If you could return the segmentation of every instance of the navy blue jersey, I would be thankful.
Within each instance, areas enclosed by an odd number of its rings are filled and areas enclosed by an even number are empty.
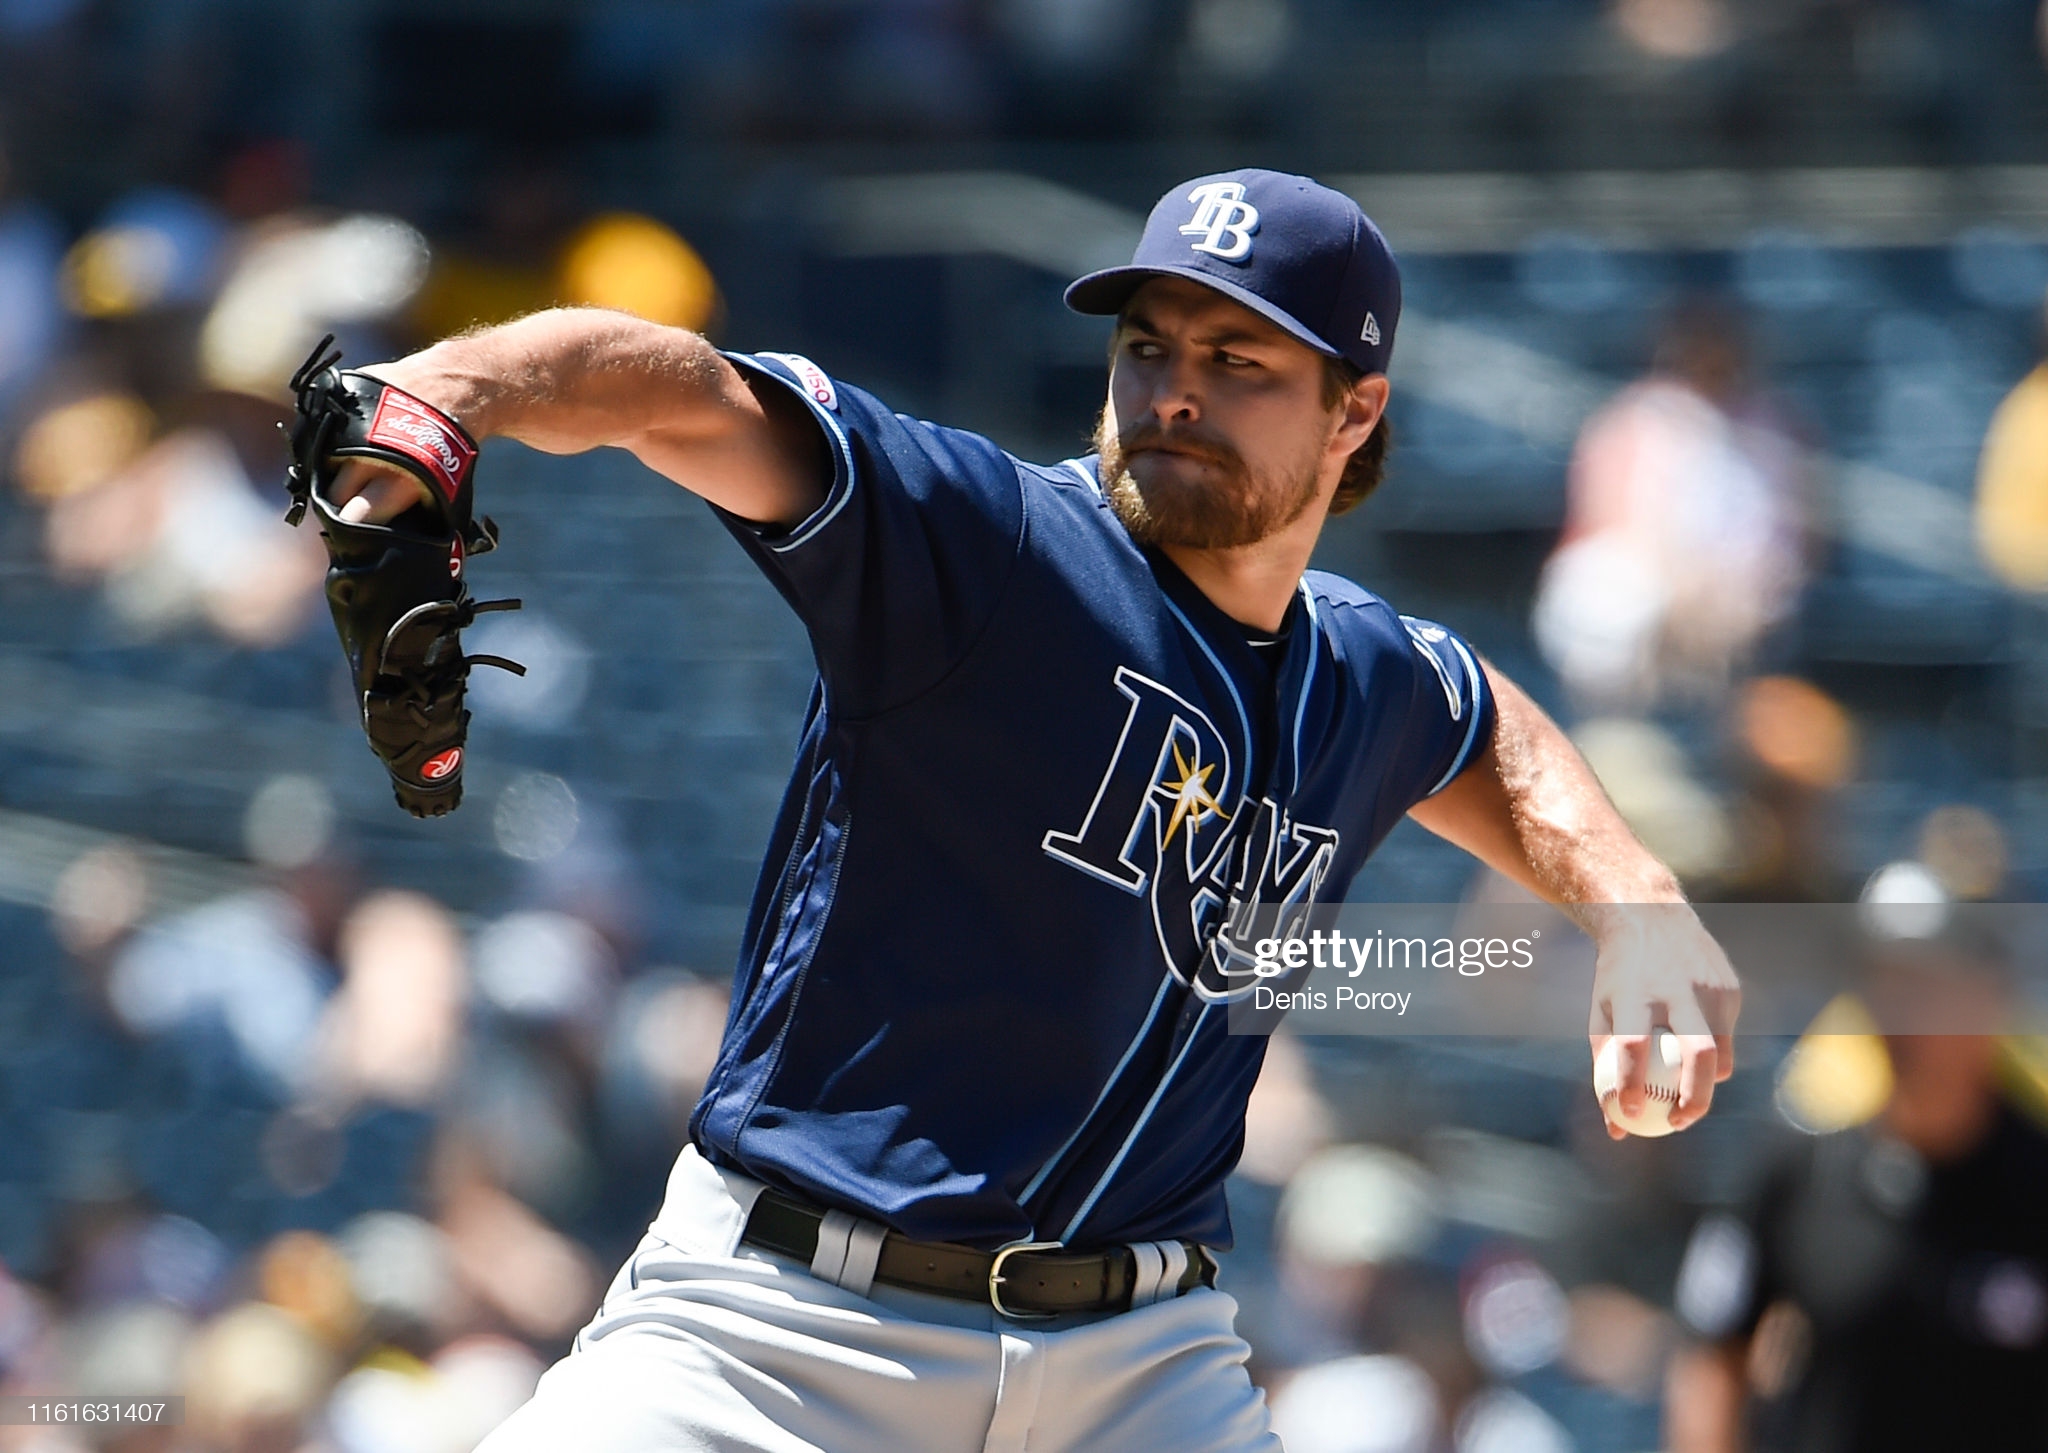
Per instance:
[[[1266,1041],[1227,1032],[1227,1002],[1251,991],[1250,945],[1229,930],[1259,907],[1338,901],[1371,850],[1413,805],[1447,783],[1488,741],[1494,708],[1481,671],[1465,643],[1336,576],[1306,574],[1278,646],[1257,647],[1165,557],[1136,545],[1104,501],[1092,460],[1026,465],[980,436],[908,419],[794,355],[732,356],[806,398],[831,444],[835,472],[826,501],[797,528],[767,532],[727,515],[727,525],[807,625],[820,669],[795,768],[749,917],[722,1053],[692,1120],[692,1137],[713,1158],[816,1201],[874,1217],[913,1237],[992,1246],[1026,1237],[1086,1246],[1176,1237],[1229,1245],[1223,1182],[1240,1152],[1244,1112]]]

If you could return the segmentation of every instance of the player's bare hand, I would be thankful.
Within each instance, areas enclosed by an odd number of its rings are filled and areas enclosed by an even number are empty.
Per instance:
[[[386,523],[413,506],[433,502],[416,476],[377,461],[357,458],[347,461],[327,493],[341,519],[349,523]]]
[[[1630,1117],[1644,1109],[1653,1028],[1664,1026],[1677,1036],[1682,1055],[1678,1101],[1668,1117],[1674,1129],[1684,1129],[1708,1113],[1716,1084],[1734,1072],[1733,1032],[1742,997],[1739,982],[1729,960],[1687,904],[1633,905],[1617,910],[1599,939],[1588,1037],[1596,1059],[1609,1036],[1617,1040],[1619,1064],[1618,1108]],[[1618,1140],[1628,1133],[1609,1119],[1609,1135]]]

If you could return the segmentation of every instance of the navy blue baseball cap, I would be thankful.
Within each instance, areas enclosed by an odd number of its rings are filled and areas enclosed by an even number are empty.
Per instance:
[[[1152,210],[1131,264],[1085,275],[1065,290],[1067,306],[1083,314],[1113,315],[1149,277],[1180,276],[1209,286],[1256,312],[1321,353],[1344,358],[1368,373],[1386,372],[1402,300],[1398,266],[1382,234],[1351,198],[1304,177],[1257,169],[1243,169],[1194,179],[1169,191]]]

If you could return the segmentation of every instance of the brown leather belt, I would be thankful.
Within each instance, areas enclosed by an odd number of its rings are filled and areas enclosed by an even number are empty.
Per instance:
[[[890,1285],[988,1304],[1004,1315],[1029,1317],[1130,1309],[1136,1275],[1136,1257],[1127,1245],[1092,1254],[1067,1253],[1042,1243],[1021,1243],[989,1252],[962,1245],[912,1240],[890,1231],[882,1240],[873,1280]],[[756,1199],[742,1237],[745,1243],[810,1264],[815,1259],[824,1211],[769,1188]],[[1188,1264],[1171,1289],[1172,1297],[1215,1282],[1216,1264],[1208,1251],[1196,1243],[1186,1242]]]

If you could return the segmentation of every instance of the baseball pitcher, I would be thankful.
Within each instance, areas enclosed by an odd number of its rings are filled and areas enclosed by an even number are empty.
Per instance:
[[[554,454],[617,446],[705,500],[809,629],[819,674],[746,929],[723,1046],[656,1220],[575,1345],[485,1453],[655,1453],[659,1450],[1244,1450],[1276,1448],[1213,1258],[1232,1238],[1224,1191],[1266,1041],[1226,1032],[1229,1004],[1252,989],[1231,934],[1265,908],[1338,901],[1373,849],[1405,814],[1570,912],[1598,945],[1589,1025],[1594,1046],[1620,1038],[1624,1110],[1640,1109],[1650,1030],[1668,1025],[1684,1050],[1678,1124],[1697,1120],[1732,1067],[1735,975],[1688,909],[1632,916],[1617,905],[1683,903],[1676,880],[1629,833],[1557,726],[1463,640],[1307,563],[1326,517],[1360,501],[1380,479],[1400,287],[1395,258],[1354,202],[1305,178],[1246,169],[1177,185],[1153,210],[1132,262],[1074,282],[1068,305],[1114,319],[1107,396],[1093,454],[1049,465],[1024,463],[980,436],[906,417],[798,355],[722,353],[694,334],[590,309],[546,312],[361,372],[309,370],[301,395],[327,424],[302,424],[295,470],[368,617],[334,606],[402,803],[436,811],[459,760],[463,552],[488,539],[467,505],[475,441],[502,435]]]

